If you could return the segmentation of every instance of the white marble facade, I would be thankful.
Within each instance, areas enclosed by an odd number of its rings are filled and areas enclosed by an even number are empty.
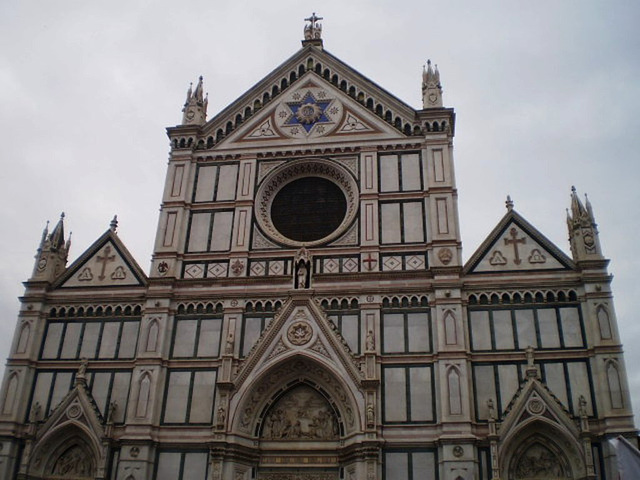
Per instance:
[[[514,210],[512,201],[488,238],[463,266],[452,151],[454,110],[443,107],[439,72],[429,65],[423,76],[424,106],[416,111],[323,50],[319,17],[309,17],[302,48],[225,110],[207,121],[202,79],[188,95],[182,124],[167,130],[172,145],[150,273],[143,272],[117,235],[117,221],[69,266],[62,218],[52,232],[45,231],[22,303],[0,397],[0,477],[23,479],[201,480],[474,479],[616,479],[615,460],[607,438],[635,432],[606,259],[602,257],[592,208],[573,193],[569,222],[570,258]]]

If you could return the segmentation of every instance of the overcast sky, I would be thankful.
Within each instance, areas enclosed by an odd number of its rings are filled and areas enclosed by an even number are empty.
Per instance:
[[[636,413],[640,411],[640,324],[633,301],[640,298],[640,257],[636,250],[640,212],[638,153],[640,149],[640,2],[634,1],[413,1],[264,1],[46,1],[4,0],[0,2],[0,158],[2,169],[0,180],[0,357],[7,358],[24,281],[30,276],[41,233],[46,221],[56,222],[61,211],[66,212],[66,229],[73,231],[70,263],[106,230],[114,213],[120,220],[119,235],[145,271],[149,268],[169,148],[165,127],[178,124],[188,84],[202,74],[209,97],[209,119],[300,48],[305,17],[315,10],[323,18],[324,48],[415,108],[421,108],[421,70],[428,57],[440,67],[445,105],[456,108],[455,161],[464,256],[467,260],[503,215],[506,194],[512,195],[516,210],[564,251],[569,253],[565,216],[572,184],[592,201],[605,255],[609,257],[616,305]]]

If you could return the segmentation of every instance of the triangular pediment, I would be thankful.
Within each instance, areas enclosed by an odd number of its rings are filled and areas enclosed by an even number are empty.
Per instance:
[[[556,396],[536,377],[529,377],[520,387],[505,410],[505,415],[499,431],[502,441],[516,434],[522,428],[536,421],[541,421],[547,424],[554,425],[560,430],[570,433],[573,438],[578,438],[579,432],[569,413],[564,407]]]
[[[366,135],[381,131],[383,137],[403,138],[421,124],[416,110],[322,48],[315,45],[307,45],[293,55],[228,106],[200,127],[198,135],[206,140],[207,149],[228,148],[232,146],[248,147],[254,143],[273,145],[278,138],[299,139],[301,143],[326,139],[329,134],[343,137],[356,136],[361,141]],[[310,84],[312,93],[319,93],[324,90],[327,95],[326,99],[314,97],[316,105],[325,112],[324,124],[318,119],[313,124],[308,123],[308,116],[303,115],[297,134],[295,130],[297,112],[295,102],[302,102],[309,89],[305,86]],[[324,102],[330,98],[335,102],[325,108]],[[169,128],[170,135],[174,128]]]
[[[353,139],[363,140],[369,137],[395,139],[402,136],[400,132],[382,119],[314,72],[309,71],[294,84],[247,122],[241,126],[220,144],[225,148],[269,146],[283,140],[305,144],[310,142],[319,143]]]
[[[56,288],[82,287],[106,287],[129,286],[141,286],[146,285],[146,276],[114,231],[108,230],[92,245],[70,266],[56,283]]]
[[[536,271],[575,270],[574,262],[541,233],[514,210],[510,210],[503,218],[466,264],[464,269],[466,274],[475,273],[529,272]]]
[[[302,355],[331,367],[333,371],[339,372],[342,378],[349,378],[356,386],[362,379],[362,374],[350,349],[336,328],[323,312],[320,306],[307,295],[296,295],[283,304],[276,316],[261,335],[240,368],[234,382],[238,387],[250,376],[266,370],[286,359]]]

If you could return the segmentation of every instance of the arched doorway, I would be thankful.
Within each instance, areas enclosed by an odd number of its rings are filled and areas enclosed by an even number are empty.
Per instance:
[[[518,480],[564,480],[573,478],[571,466],[565,452],[553,441],[546,437],[538,435],[525,439],[515,451],[509,467],[509,479]]]
[[[247,382],[232,404],[233,418],[233,427],[239,434],[253,441],[254,477],[259,480],[339,480],[340,468],[345,466],[345,460],[351,463],[359,459],[346,456],[347,450],[351,451],[359,441],[362,428],[360,401],[356,400],[360,392],[354,392],[344,380],[318,361],[302,356],[293,356],[266,369],[252,381]]]

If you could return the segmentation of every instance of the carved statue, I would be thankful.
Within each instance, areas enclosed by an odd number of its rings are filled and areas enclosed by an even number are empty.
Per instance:
[[[375,426],[375,414],[374,407],[370,402],[367,406],[366,412],[367,420],[367,427],[372,428]]]
[[[493,399],[492,400],[491,398],[487,400],[488,414],[490,420],[495,420],[495,409]]]
[[[230,330],[227,336],[225,349],[225,353],[229,354],[233,354],[234,346],[234,335],[233,331]]]
[[[78,369],[76,376],[77,379],[86,379],[86,372],[88,365],[88,359],[86,358],[81,358],[81,363]]]
[[[223,427],[225,426],[226,420],[226,414],[225,410],[223,406],[220,406],[217,411],[217,420],[218,426]]]
[[[373,330],[369,330],[366,337],[366,350],[369,352],[374,352],[375,350],[375,339]]]
[[[307,268],[304,262],[301,262],[298,269],[297,278],[297,288],[301,289],[305,289],[307,284],[307,280],[308,274]]]
[[[317,39],[321,39],[322,25],[318,20],[323,20],[323,17],[318,17],[315,12],[310,16],[304,20],[311,23],[305,25],[304,32],[304,36],[305,40]]]

